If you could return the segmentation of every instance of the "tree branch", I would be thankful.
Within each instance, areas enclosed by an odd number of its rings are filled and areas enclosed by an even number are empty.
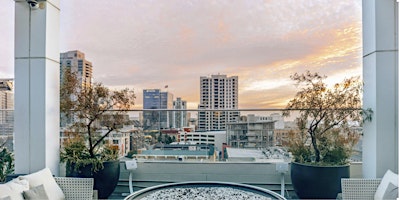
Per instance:
[[[100,144],[100,141],[101,143],[104,139],[105,138],[114,130],[116,129],[111,128],[111,130],[110,128],[106,134],[105,134],[99,139],[98,140],[94,145],[93,148],[94,148]]]

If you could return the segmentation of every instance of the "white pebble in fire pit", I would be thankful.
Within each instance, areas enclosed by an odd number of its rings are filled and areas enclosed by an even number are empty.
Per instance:
[[[268,200],[272,199],[261,195],[246,191],[232,188],[228,187],[183,187],[181,188],[175,188],[159,190],[149,194],[145,197],[141,198],[141,200],[175,200],[188,199],[193,200],[191,199],[198,200]]]

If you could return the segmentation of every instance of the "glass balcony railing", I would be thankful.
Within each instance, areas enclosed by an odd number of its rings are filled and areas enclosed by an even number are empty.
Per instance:
[[[123,118],[127,120],[120,126],[118,131],[110,133],[108,139],[110,143],[119,147],[121,159],[121,173],[118,186],[112,197],[119,198],[128,192],[128,179],[129,173],[124,166],[124,161],[135,157],[138,162],[138,169],[134,172],[133,187],[135,191],[147,187],[167,183],[196,180],[209,181],[213,180],[246,183],[279,192],[281,176],[276,170],[276,160],[290,162],[286,156],[279,157],[273,152],[279,152],[284,149],[289,138],[289,132],[298,130],[295,121],[299,111],[293,111],[290,117],[282,117],[283,109],[240,109],[236,110],[218,109],[213,110],[195,109],[137,109],[125,111]],[[10,144],[9,148],[12,149],[13,123],[13,110],[0,110],[0,136]],[[351,171],[352,177],[361,177],[361,149],[362,137],[360,143],[356,146]],[[73,121],[73,117],[60,119],[60,135],[62,144],[64,132]],[[286,190],[289,196],[294,194],[290,179],[290,174],[285,174]],[[244,157],[237,152],[227,152],[226,147],[245,150]],[[361,134],[363,128],[354,123],[352,128]],[[227,153],[238,154],[227,159]],[[100,127],[105,123],[100,121],[96,123]],[[116,111],[110,110],[110,114]]]
[[[212,145],[214,151],[220,152],[224,151],[224,146],[247,149],[260,149],[274,147],[285,147],[287,143],[290,132],[298,130],[295,120],[298,115],[298,111],[292,111],[290,117],[282,117],[283,109],[214,109],[210,110],[198,109],[137,109],[124,112],[125,123],[120,125],[119,129],[109,134],[109,142],[121,148],[120,156],[133,155],[143,158],[150,156],[143,156],[155,152],[149,152],[153,148],[160,154],[165,156],[165,151],[169,148],[173,151],[173,147],[166,147],[166,145],[187,144]],[[14,120],[14,114],[13,110],[3,110],[0,110],[0,136],[2,141],[7,141],[8,147],[12,150],[12,144]],[[61,140],[63,137],[63,133],[73,121],[73,117],[71,118],[61,117],[60,124],[60,130]],[[361,161],[362,146],[362,137],[359,142],[355,147],[355,154],[352,161]],[[362,128],[354,121],[351,128],[362,135]],[[212,160],[224,160],[221,154],[217,154]],[[102,122],[98,122],[98,126],[102,126]],[[115,112],[110,109],[110,113]]]

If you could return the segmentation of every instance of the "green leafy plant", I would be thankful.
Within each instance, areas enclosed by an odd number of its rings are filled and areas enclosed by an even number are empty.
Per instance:
[[[126,114],[126,110],[133,106],[135,97],[133,90],[125,89],[112,91],[104,86],[100,83],[95,83],[89,86],[82,86],[79,82],[76,73],[71,72],[69,68],[65,68],[63,74],[60,95],[60,110],[65,123],[68,124],[63,132],[66,137],[62,143],[60,158],[62,162],[66,162],[67,166],[73,166],[74,170],[87,165],[92,164],[92,171],[97,171],[103,168],[103,161],[117,160],[118,156],[118,147],[110,145],[106,139],[112,131],[117,131],[125,125],[130,124],[129,118]]]
[[[12,152],[7,149],[4,145],[5,145],[5,142],[3,142],[0,146],[0,182],[4,182],[6,179],[7,175],[12,174],[14,171],[14,157]]]
[[[60,154],[61,156],[61,161],[69,163],[68,168],[69,172],[78,171],[80,167],[83,167],[90,164],[92,165],[92,171],[96,172],[97,171],[103,168],[103,162],[117,160],[118,158],[118,152],[119,150],[117,146],[113,146],[108,144],[102,146],[102,149],[95,153],[95,157],[91,156],[84,139],[83,136],[76,133],[65,133],[69,136],[65,141],[64,139],[63,150]]]
[[[361,110],[361,101],[362,85],[358,77],[353,77],[336,84],[332,87],[328,87],[323,81],[326,77],[308,71],[303,74],[295,74],[290,77],[295,81],[300,90],[288,104],[282,115],[289,116],[295,110],[299,112],[299,116],[296,120],[299,132],[290,134],[289,145],[289,150],[292,154],[296,162],[306,163],[310,163],[318,165],[342,165],[348,163],[353,148],[357,143],[360,136],[351,126],[349,122],[362,122],[366,120],[371,120],[372,114],[372,110]]]

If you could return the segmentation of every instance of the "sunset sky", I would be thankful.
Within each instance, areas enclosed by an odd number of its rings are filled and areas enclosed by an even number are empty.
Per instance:
[[[137,107],[142,108],[142,89],[158,88],[163,89],[166,84],[169,92],[188,101],[190,108],[196,108],[199,100],[199,77],[218,73],[230,76],[239,76],[239,108],[277,108],[284,107],[289,99],[295,95],[296,88],[289,78],[295,72],[301,73],[308,70],[329,76],[328,82],[337,82],[347,77],[358,76],[362,74],[361,39],[361,0],[208,0],[151,0],[147,1],[131,0],[61,0],[60,51],[79,50],[86,54],[86,58],[93,62],[94,80],[114,88],[133,87],[137,94]],[[0,24],[0,78],[14,77],[14,0],[2,0]]]

